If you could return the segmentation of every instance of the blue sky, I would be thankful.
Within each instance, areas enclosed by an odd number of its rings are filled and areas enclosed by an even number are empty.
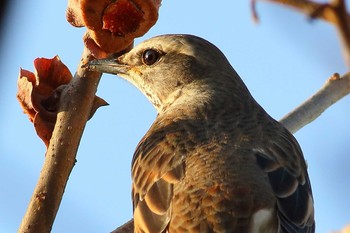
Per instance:
[[[328,77],[335,72],[343,74],[347,71],[335,29],[331,26],[320,21],[310,22],[305,16],[283,7],[258,1],[257,9],[260,16],[260,24],[255,24],[252,20],[249,1],[221,1],[211,2],[178,0],[176,1],[163,1],[158,22],[145,36],[136,40],[136,44],[145,39],[159,34],[178,33],[194,34],[207,39],[220,48],[240,75],[256,99],[274,118],[279,119],[297,106],[319,89]],[[65,20],[66,1],[24,1],[16,0],[11,2],[6,24],[0,39],[0,69],[3,74],[0,80],[0,130],[0,232],[13,232],[17,230],[37,181],[44,158],[45,146],[36,135],[33,126],[22,112],[16,99],[18,68],[33,70],[33,60],[38,57],[51,58],[57,54],[73,73],[78,65],[83,47],[81,38],[85,30],[71,27]],[[77,162],[71,174],[52,232],[109,232],[132,217],[130,166],[134,148],[155,118],[156,112],[144,96],[126,81],[111,75],[104,75],[98,89],[98,95],[106,100],[111,105],[99,109],[95,115],[88,123],[81,142],[77,157]],[[314,194],[316,212],[317,232],[326,232],[341,228],[350,221],[350,178],[349,174],[350,128],[348,121],[350,114],[350,98],[346,97],[331,107],[319,118],[299,131],[295,135],[303,150],[309,165],[309,172]]]

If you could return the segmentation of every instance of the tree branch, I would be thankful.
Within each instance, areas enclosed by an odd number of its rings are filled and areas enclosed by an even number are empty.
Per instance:
[[[113,231],[110,233],[133,233],[134,231],[134,222],[132,218],[131,220],[130,220],[124,224]]]
[[[301,128],[308,124],[314,120],[323,113],[326,109],[339,100],[350,93],[350,72],[340,78],[338,73],[329,78],[321,89],[302,104],[294,110],[281,119],[280,121],[290,132],[294,133]]]
[[[315,2],[308,0],[263,0],[265,1],[284,5],[290,7],[291,7],[303,13],[308,16],[312,17],[316,17],[324,20],[334,24],[336,23],[336,16],[334,15],[334,11],[331,7],[327,7],[328,5],[329,4]]]
[[[34,233],[39,232],[43,233],[50,232],[64,192],[65,187],[76,160],[76,155],[82,134],[86,123],[90,115],[98,83],[102,74],[94,72],[90,72],[80,67],[92,58],[90,54],[86,48],[83,53],[80,65],[75,76],[67,87],[62,92],[56,124],[45,157],[45,159],[41,173],[27,210],[20,226],[18,232]]]
[[[347,11],[346,6],[345,0],[332,0],[328,3],[322,3],[314,2],[310,0],[264,0],[266,1],[280,4],[288,6],[293,8],[313,18],[317,18],[322,19],[334,25],[338,32],[343,48],[343,55],[347,66],[350,67],[350,16]],[[252,0],[252,4],[253,14],[255,18],[257,18],[255,8],[255,4],[257,0]]]

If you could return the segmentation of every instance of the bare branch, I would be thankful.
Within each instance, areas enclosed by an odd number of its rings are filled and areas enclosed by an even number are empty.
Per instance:
[[[314,2],[309,0],[263,0],[265,1],[280,4],[291,7],[307,15],[307,16],[320,18],[331,23],[335,23],[335,17],[334,12],[332,8],[328,7],[327,8],[328,4]],[[254,3],[256,1],[255,0],[252,2]]]
[[[46,153],[43,167],[38,182],[31,199],[27,210],[20,226],[18,232],[34,233],[39,232],[50,232],[57,212],[71,171],[75,163],[76,155],[85,124],[90,114],[101,73],[89,72],[79,66],[78,70],[74,78],[63,92],[61,98],[56,124]],[[84,64],[91,59],[90,53],[85,48],[80,64]]]
[[[326,109],[339,100],[350,93],[350,73],[348,73],[340,78],[339,74],[335,74],[327,80],[323,87],[315,94],[294,110],[281,119],[280,122],[293,133],[308,124],[314,120],[323,113]]]
[[[266,1],[280,4],[288,6],[293,8],[303,13],[312,18],[317,18],[322,19],[334,25],[338,32],[343,48],[343,55],[347,66],[350,67],[350,16],[347,11],[346,6],[345,0],[332,0],[328,3],[320,3],[308,0],[264,0]],[[253,17],[257,20],[257,14],[255,11],[255,4],[257,0],[252,0],[252,5]]]
[[[337,29],[343,48],[343,55],[345,59],[345,61],[348,67],[350,67],[350,20],[349,16],[347,12],[345,0],[332,0],[332,3],[335,14],[335,25]]]
[[[132,218],[131,220],[130,220],[124,224],[113,231],[110,233],[133,233],[134,231],[134,222]]]

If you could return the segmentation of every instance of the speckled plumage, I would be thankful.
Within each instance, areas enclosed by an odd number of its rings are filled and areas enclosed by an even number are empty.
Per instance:
[[[273,119],[257,104],[240,78],[220,51],[215,46],[200,38],[189,35],[164,35],[147,40],[126,54],[116,59],[98,60],[90,63],[90,68],[97,71],[117,74],[129,81],[144,93],[157,109],[158,113],[157,118],[136,148],[132,163],[132,195],[134,207],[134,216],[135,232],[169,233],[186,232],[197,233],[204,232],[267,233],[313,233],[315,229],[313,199],[305,161],[297,141],[283,126]]]

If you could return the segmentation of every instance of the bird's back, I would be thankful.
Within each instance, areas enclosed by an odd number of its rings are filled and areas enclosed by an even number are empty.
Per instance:
[[[217,108],[203,107],[205,111],[198,110],[190,111],[191,106],[161,115],[157,119],[138,147],[134,162],[133,171],[139,171],[137,167],[141,167],[157,174],[162,174],[163,180],[171,186],[166,188],[159,186],[159,192],[149,192],[145,195],[156,195],[148,200],[154,200],[159,203],[163,200],[159,193],[170,188],[171,200],[167,200],[162,204],[168,210],[162,213],[168,215],[166,228],[171,233],[182,232],[249,232],[272,233],[278,231],[277,200],[269,180],[268,174],[258,163],[258,154],[280,140],[278,136],[285,137],[283,132],[288,132],[264,112],[258,105],[253,102],[252,106],[244,105],[244,109],[228,105]],[[134,179],[138,183],[143,183],[137,179],[146,179],[148,172],[142,174],[138,173]],[[289,145],[299,147],[295,143],[292,135],[287,134],[288,137],[292,137]],[[278,168],[278,162],[271,159],[271,163],[276,163]],[[167,176],[176,178],[170,180]],[[270,131],[274,131],[273,136]]]

